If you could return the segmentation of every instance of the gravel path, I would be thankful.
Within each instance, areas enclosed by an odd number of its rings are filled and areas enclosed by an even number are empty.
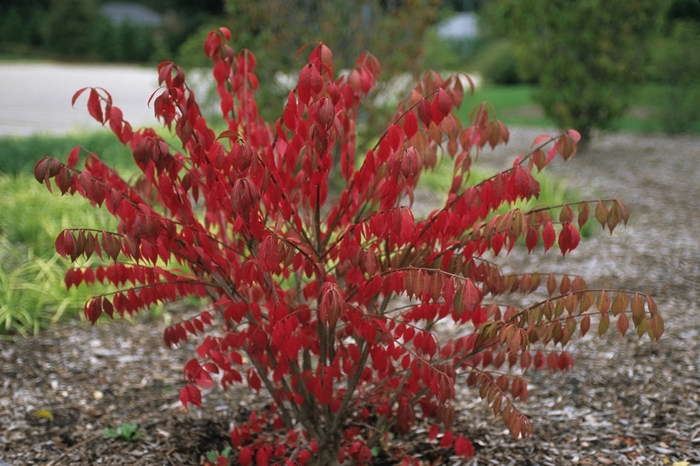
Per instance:
[[[586,197],[620,197],[632,212],[630,224],[612,234],[599,234],[587,240],[565,260],[555,254],[513,255],[513,267],[583,274],[589,284],[652,292],[666,321],[666,332],[658,344],[631,336],[620,339],[613,330],[604,340],[589,335],[569,348],[576,358],[576,369],[564,374],[528,373],[529,397],[521,406],[535,424],[536,438],[514,442],[499,420],[494,420],[476,394],[464,388],[458,396],[458,431],[473,439],[477,455],[465,464],[532,465],[659,465],[682,461],[700,464],[700,203],[700,137],[671,137],[621,134],[599,138],[592,143],[589,152],[568,163],[557,162],[546,170],[564,177]],[[158,322],[144,320],[133,326],[124,323],[90,328],[80,323],[61,326],[34,339],[0,344],[0,459],[11,464],[145,464],[149,465],[202,464],[205,451],[224,448],[230,420],[242,418],[255,400],[244,392],[226,397],[217,389],[206,394],[205,409],[183,412],[177,399],[182,364],[192,355],[191,345],[175,352],[163,349]],[[515,130],[508,151],[483,155],[479,163],[505,168],[515,151],[525,150],[541,131]],[[135,444],[103,439],[101,429],[118,427],[122,422],[139,422],[145,435]],[[407,440],[433,464],[459,464],[458,460],[424,442],[424,432]],[[53,421],[35,416],[40,407],[52,411]]]

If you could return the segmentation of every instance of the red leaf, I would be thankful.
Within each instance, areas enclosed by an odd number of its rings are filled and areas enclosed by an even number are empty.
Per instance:
[[[437,436],[439,432],[439,427],[436,425],[432,425],[429,431],[429,440],[433,440],[438,437]]]
[[[184,407],[187,408],[188,403],[194,404],[199,407],[202,407],[201,400],[201,392],[196,386],[192,384],[188,384],[181,389],[180,400]]]
[[[550,137],[552,136],[545,134],[539,135],[541,136],[536,137],[531,146],[532,147],[538,146],[539,145],[552,138]]]
[[[657,313],[652,316],[651,322],[651,330],[654,337],[658,340],[664,332],[665,328],[664,327],[664,323],[660,315]]]
[[[73,268],[69,268],[66,272],[64,276],[64,283],[66,287],[67,290],[71,289],[70,288],[74,283],[75,273],[75,269]],[[77,283],[76,286],[77,288]]]
[[[321,295],[319,309],[319,319],[330,327],[334,327],[338,319],[343,312],[345,304],[345,299],[342,292],[339,288],[337,284],[330,282],[325,282],[321,288]]]
[[[480,303],[482,298],[480,292],[470,279],[465,282],[464,288],[463,297],[466,310],[470,313],[472,313]]]
[[[403,128],[406,138],[409,139],[415,135],[418,129],[418,121],[414,113],[409,110],[404,117],[404,124]]]
[[[114,309],[112,304],[107,298],[103,298],[102,304],[103,306],[103,311],[111,318],[113,318],[113,315]]]
[[[246,446],[242,448],[239,454],[238,458],[238,462],[243,466],[248,466],[252,463],[253,453],[251,449],[251,448]]]
[[[231,34],[230,30],[226,27],[219,27],[218,30],[219,31],[222,33],[226,41],[230,41],[231,39]]]
[[[299,78],[297,90],[301,103],[308,104],[312,94],[317,94],[323,89],[323,80],[317,68],[312,64],[308,64],[302,68]]]
[[[424,98],[417,104],[418,114],[419,117],[426,129],[429,128],[430,124],[432,120],[431,111],[431,103],[426,99]]]
[[[76,146],[70,151],[68,156],[67,159],[67,164],[70,168],[74,168],[77,164],[79,158],[80,146]]]
[[[55,249],[56,251],[61,257],[66,258],[68,254],[67,252],[66,254],[64,243],[65,245],[65,238],[66,232],[67,231],[63,230],[58,235],[55,241]]]
[[[88,100],[88,111],[90,115],[100,123],[104,123],[104,117],[100,102],[100,97],[95,89],[91,89]]]
[[[580,234],[573,226],[570,222],[566,222],[563,226],[559,236],[559,245],[562,255],[566,255],[566,253],[576,248],[580,240]]]
[[[463,458],[468,458],[474,455],[474,446],[469,440],[465,438],[460,435],[455,442],[455,453],[456,453]]]
[[[537,229],[530,226],[527,233],[526,238],[526,245],[530,253],[536,247],[539,242],[540,237]]]
[[[542,233],[543,240],[545,252],[552,247],[556,239],[556,234],[552,222],[547,222],[544,227]]]
[[[402,243],[408,242],[413,235],[414,231],[415,221],[412,213],[410,209],[406,208],[401,208],[401,220],[400,239]]]
[[[35,165],[34,172],[35,179],[40,183],[44,183],[45,179],[47,178],[50,159],[49,157],[44,157]]]
[[[453,434],[450,430],[446,431],[442,438],[440,442],[440,446],[443,448],[448,448],[452,445],[453,441]]]
[[[577,131],[573,129],[569,129],[566,133],[572,140],[576,145],[579,141],[580,141],[581,137],[580,133]]]
[[[626,333],[629,327],[629,321],[627,316],[626,313],[623,313],[619,315],[617,322],[617,329],[620,336],[624,336]]]
[[[440,105],[436,97],[431,105],[430,109],[430,113],[432,121],[437,125],[438,125],[444,120],[446,115],[444,114]]]
[[[64,233],[63,244],[63,250],[67,256],[71,256],[74,251],[75,247],[75,239],[72,232],[68,230],[64,230],[63,235]],[[57,249],[58,252],[58,246]]]
[[[94,325],[99,318],[102,312],[101,303],[100,298],[93,298],[85,304],[84,309],[84,313],[87,319]]]
[[[602,201],[598,201],[595,211],[595,216],[597,220],[601,225],[604,228],[606,224],[608,216],[608,210]]]
[[[109,115],[109,125],[111,130],[120,140],[123,143],[127,142],[123,136],[123,115],[121,110],[117,107],[111,107]]]
[[[268,466],[269,459],[264,447],[263,448],[259,448],[256,454],[256,466]]]
[[[75,103],[79,97],[85,90],[89,89],[90,88],[86,87],[75,92],[72,98],[71,103],[73,107],[75,104]]]
[[[251,389],[255,391],[259,391],[261,387],[261,382],[259,376],[254,371],[250,371],[248,374],[248,384]]]

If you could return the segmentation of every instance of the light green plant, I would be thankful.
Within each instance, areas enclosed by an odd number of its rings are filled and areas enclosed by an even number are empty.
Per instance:
[[[47,258],[54,254],[54,240],[59,232],[74,225],[76,218],[88,223],[90,228],[103,229],[113,229],[116,223],[106,210],[93,209],[88,201],[74,202],[70,199],[56,194],[49,196],[38,187],[30,174],[23,173],[16,176],[0,174],[0,234],[12,242],[21,243],[32,249],[35,255]]]
[[[213,464],[220,464],[220,458],[227,459],[226,464],[228,463],[228,459],[231,451],[231,446],[228,446],[220,452],[215,450],[208,451],[206,454],[207,460]]]
[[[124,423],[116,429],[105,429],[102,433],[106,436],[115,439],[120,439],[125,441],[132,442],[138,440],[143,434],[143,432],[137,432],[138,427],[138,423]]]
[[[70,226],[78,217],[91,224],[93,228],[110,229],[114,227],[114,220],[106,217],[104,213],[91,208],[88,203],[69,203],[67,198],[47,198],[46,193],[36,188],[29,175],[20,174],[16,177],[7,175],[0,176],[0,262],[0,334],[17,333],[21,334],[34,333],[56,322],[65,315],[74,315],[79,313],[90,294],[85,287],[66,289],[63,280],[64,274],[69,265],[67,260],[60,257],[54,250],[54,239],[61,230]]]
[[[78,290],[66,291],[62,281],[65,263],[58,263],[61,259],[57,253],[47,259],[35,256],[32,250],[10,242],[5,238],[0,236],[0,333],[8,333],[15,331],[23,335],[29,332],[37,333],[39,329],[59,320],[67,310],[81,308],[87,293],[80,294]]]

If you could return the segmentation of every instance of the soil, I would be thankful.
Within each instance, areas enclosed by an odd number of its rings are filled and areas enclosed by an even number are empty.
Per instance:
[[[425,429],[419,427],[411,437],[395,439],[429,464],[569,465],[616,465],[700,463],[700,197],[700,137],[621,134],[597,137],[585,152],[568,163],[556,163],[546,169],[588,198],[621,198],[633,213],[629,225],[610,234],[596,233],[564,260],[555,254],[513,252],[507,263],[515,269],[581,273],[591,285],[653,293],[666,322],[666,333],[656,345],[630,334],[622,339],[612,331],[602,339],[589,334],[569,347],[577,362],[574,370],[561,374],[527,372],[529,398],[519,406],[535,424],[535,438],[513,441],[500,420],[494,419],[476,393],[459,384],[457,399],[458,420],[454,431],[471,438],[477,451],[471,460],[461,460],[427,440]],[[36,337],[0,342],[0,464],[203,465],[206,452],[224,449],[231,424],[246,419],[251,409],[265,403],[265,398],[238,389],[224,393],[218,388],[205,391],[205,408],[185,411],[178,400],[183,365],[194,353],[194,343],[172,351],[164,347],[162,339],[163,317],[143,317],[131,322],[119,321],[93,327],[76,321],[54,327]],[[482,154],[480,164],[505,168],[516,150],[525,150],[540,131],[516,130],[507,151]],[[105,437],[103,430],[117,428],[125,423],[138,423],[139,438],[130,442]],[[193,309],[172,307],[164,314],[177,321]],[[374,463],[391,464],[385,458]]]

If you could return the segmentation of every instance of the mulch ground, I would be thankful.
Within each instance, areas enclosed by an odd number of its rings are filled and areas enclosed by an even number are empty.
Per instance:
[[[408,438],[396,438],[429,464],[563,465],[654,465],[685,461],[700,464],[700,181],[700,138],[624,135],[597,138],[588,152],[567,163],[557,163],[547,171],[563,176],[587,198],[614,197],[622,199],[633,214],[629,225],[614,234],[598,234],[586,240],[565,260],[554,254],[528,256],[515,252],[508,262],[515,269],[581,273],[590,285],[639,290],[653,294],[666,321],[666,332],[657,345],[631,335],[621,339],[613,332],[601,339],[589,335],[569,347],[576,360],[575,370],[562,374],[527,372],[529,399],[519,405],[535,424],[536,435],[531,439],[514,441],[499,420],[494,419],[476,393],[459,384],[457,431],[473,439],[476,457],[464,462],[426,440],[426,431],[420,428]],[[162,318],[141,317],[132,323],[122,321],[91,327],[80,321],[61,325],[32,338],[0,342],[0,464],[23,465],[196,465],[204,463],[206,451],[221,450],[228,444],[230,425],[247,418],[250,410],[266,402],[242,389],[225,393],[217,388],[205,392],[205,408],[185,411],[178,400],[183,365],[194,353],[194,343],[171,352],[162,344]],[[115,429],[125,423],[138,423],[141,437],[131,443],[104,437],[103,429]],[[526,149],[538,132],[521,129],[514,134],[510,153]],[[483,155],[480,162],[497,167],[506,167],[507,159],[500,153]],[[175,320],[188,312],[187,308],[172,308],[168,312]],[[375,463],[391,464],[386,458]]]

